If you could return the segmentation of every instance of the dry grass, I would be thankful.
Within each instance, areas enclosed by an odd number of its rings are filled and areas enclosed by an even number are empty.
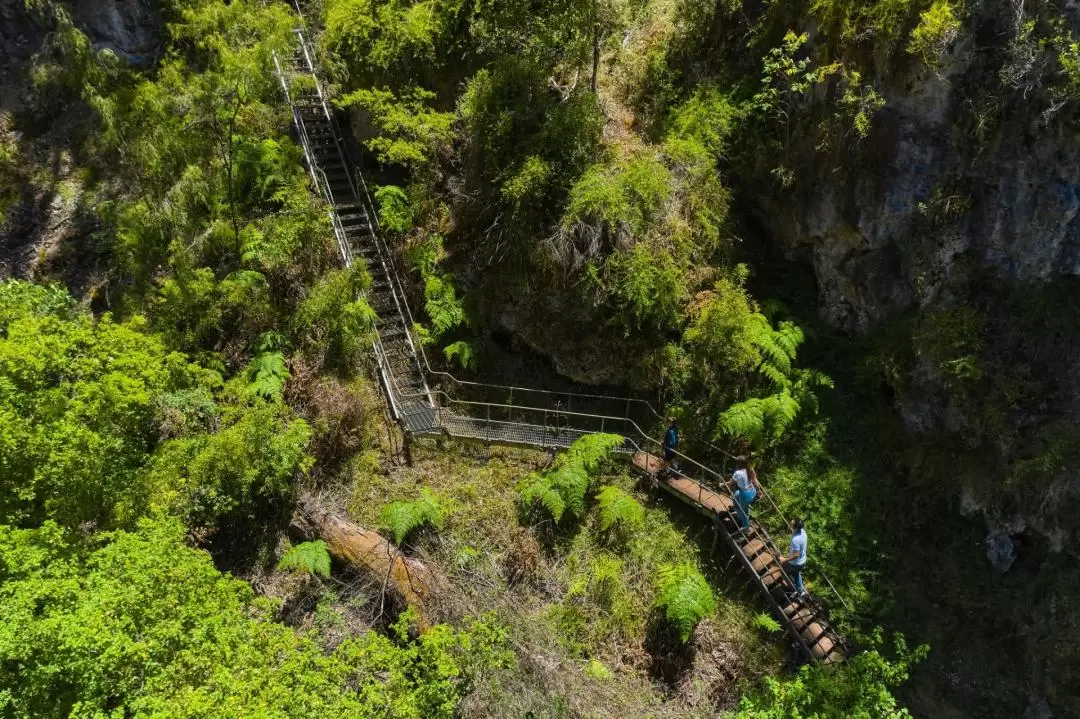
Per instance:
[[[648,497],[617,464],[597,484],[615,484],[633,493],[646,507],[645,526],[622,540],[602,534],[592,513],[566,528],[523,524],[518,512],[516,487],[521,478],[548,465],[551,456],[544,452],[425,440],[413,444],[414,466],[406,466],[377,449],[381,435],[366,434],[366,443],[342,467],[335,478],[304,494],[305,504],[349,514],[361,527],[377,528],[380,510],[392,501],[416,499],[424,487],[436,494],[447,513],[443,530],[424,532],[405,550],[421,558],[436,575],[441,592],[429,611],[433,620],[459,625],[467,618],[493,612],[504,627],[517,657],[516,667],[482,677],[458,711],[462,717],[514,718],[523,717],[707,717],[733,706],[746,683],[782,667],[784,648],[777,640],[762,638],[752,619],[760,609],[737,575],[727,575],[709,553],[710,535],[696,516]],[[258,591],[282,600],[281,617],[296,627],[314,631],[327,647],[389,621],[379,613],[379,584],[371,578],[338,573],[327,583],[272,570],[251,578]],[[718,590],[718,613],[702,622],[688,648],[658,647],[648,639],[654,575],[661,562],[695,561],[717,588],[734,583],[733,591]],[[592,576],[598,562],[616,560],[622,576],[611,586],[597,589]]]

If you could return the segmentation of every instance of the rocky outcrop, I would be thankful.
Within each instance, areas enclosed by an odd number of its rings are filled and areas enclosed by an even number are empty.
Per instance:
[[[109,50],[129,62],[140,64],[149,64],[156,58],[160,48],[162,22],[157,4],[148,0],[76,0],[72,14],[75,24],[87,34],[96,50]]]
[[[959,292],[972,272],[989,272],[1010,280],[1041,282],[1063,274],[1080,276],[1080,147],[1058,119],[1069,108],[1037,101],[1034,89],[1004,87],[998,78],[1001,54],[988,61],[986,48],[975,47],[974,36],[991,32],[1007,38],[1011,28],[998,26],[1007,15],[994,0],[968,3],[970,20],[951,54],[936,71],[903,57],[894,57],[873,82],[889,101],[877,114],[870,139],[850,146],[832,163],[811,147],[799,147],[809,172],[798,177],[794,192],[774,194],[762,204],[761,218],[768,230],[793,253],[809,253],[819,282],[821,316],[832,325],[863,333],[900,311],[929,305]]]

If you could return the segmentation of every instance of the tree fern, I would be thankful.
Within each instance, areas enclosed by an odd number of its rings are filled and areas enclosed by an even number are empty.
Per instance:
[[[612,452],[624,442],[623,437],[615,434],[597,433],[584,436],[575,441],[557,461],[555,465],[580,465],[585,472],[594,472],[602,462],[610,456]]]
[[[448,361],[456,360],[463,369],[476,369],[476,358],[472,345],[464,341],[457,341],[445,347],[443,351],[444,355]]]
[[[715,600],[711,589],[705,579],[693,565],[681,564],[676,566],[667,565],[660,568],[657,580],[657,594],[655,605],[662,610],[667,621],[678,633],[683,644],[689,640],[696,626],[701,620],[715,611]]]
[[[629,529],[642,526],[644,518],[644,509],[632,496],[615,486],[606,486],[600,490],[596,497],[597,502],[600,512],[600,520],[601,528],[606,531],[616,527],[623,529]]]
[[[300,571],[323,577],[330,577],[330,558],[326,543],[321,540],[306,542],[291,547],[280,559],[277,566],[278,570],[289,570]]]
[[[589,488],[590,476],[623,440],[622,436],[609,434],[594,434],[582,437],[575,441],[565,453],[559,456],[551,468],[542,473],[531,475],[522,482],[519,488],[521,504],[530,509],[542,507],[557,524],[567,513],[576,518],[584,514],[585,500]]]
[[[248,393],[272,400],[281,399],[284,386],[290,375],[284,357],[279,351],[257,353],[248,369]]]
[[[409,535],[422,526],[428,525],[440,530],[444,521],[444,511],[437,498],[428,490],[423,489],[420,498],[414,501],[397,501],[385,506],[380,514],[380,526],[390,533],[395,543],[399,544]]]

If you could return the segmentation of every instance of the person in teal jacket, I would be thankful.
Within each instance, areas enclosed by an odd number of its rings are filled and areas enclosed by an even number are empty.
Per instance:
[[[665,434],[662,444],[664,455],[664,459],[672,468],[676,467],[676,450],[678,446],[679,439],[677,418],[673,417],[669,417],[669,426]]]

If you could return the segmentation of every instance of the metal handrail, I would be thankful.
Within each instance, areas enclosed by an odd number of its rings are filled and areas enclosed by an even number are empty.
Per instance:
[[[635,436],[656,449],[663,449],[663,443],[651,436],[630,417],[620,417],[572,411],[559,411],[560,415],[601,421],[601,432],[606,422],[621,423],[633,430],[634,435],[621,432],[624,437],[640,449],[641,447]],[[490,421],[490,409],[494,408],[517,412],[550,413],[551,410],[547,408],[458,399],[452,397],[442,390],[437,389],[430,392],[435,395],[441,397],[446,404],[469,408],[485,408],[488,412],[486,421]],[[708,484],[720,490],[731,500],[732,504],[736,502],[730,479],[724,475],[678,451],[673,452],[684,464],[694,466],[705,478],[713,480]],[[759,523],[759,530],[767,546],[781,556],[778,546],[767,529]],[[832,592],[850,611],[851,609],[824,572],[818,570],[814,573],[825,579]],[[783,520],[783,515],[771,498],[768,506]],[[689,476],[680,469],[676,473],[704,487],[701,481]],[[794,586],[786,572],[780,563],[781,574]],[[736,517],[734,513],[729,509],[729,516]],[[465,411],[464,416],[474,416]],[[436,406],[445,407],[440,401]]]

